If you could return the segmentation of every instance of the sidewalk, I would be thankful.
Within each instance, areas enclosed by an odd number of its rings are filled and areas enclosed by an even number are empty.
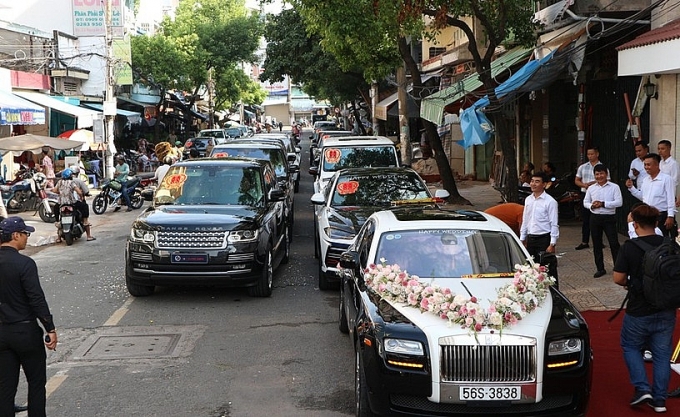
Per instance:
[[[588,310],[615,310],[619,308],[627,291],[612,281],[613,264],[610,250],[605,247],[604,252],[605,267],[607,274],[600,278],[593,278],[595,268],[592,248],[577,251],[573,249],[581,242],[581,222],[577,220],[560,221],[560,237],[556,245],[557,252],[560,289],[581,311]],[[460,194],[471,202],[473,206],[459,206],[466,209],[484,210],[499,203],[501,199],[500,194],[488,182],[476,181],[458,181],[457,184]],[[622,243],[628,237],[620,234],[618,242]]]

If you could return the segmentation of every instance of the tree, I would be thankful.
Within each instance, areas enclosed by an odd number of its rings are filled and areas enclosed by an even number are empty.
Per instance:
[[[405,65],[410,72],[414,90],[422,87],[421,74],[411,52],[406,38],[420,38],[424,36],[433,36],[434,32],[425,27],[423,20],[424,14],[434,17],[434,31],[448,24],[461,28],[468,36],[469,46],[482,80],[487,91],[493,92],[495,85],[489,71],[493,50],[512,34],[521,44],[533,40],[533,27],[531,23],[531,10],[523,0],[348,0],[329,0],[322,2],[311,0],[293,0],[295,5],[308,22],[313,22],[308,28],[323,39],[322,45],[337,58],[341,65],[355,64],[363,68],[366,79],[379,79],[391,72],[399,65]],[[449,202],[469,204],[459,193],[435,125],[423,119],[428,140],[433,148],[444,186],[450,194]],[[508,184],[516,184],[515,150],[510,140],[510,133],[503,117],[496,117],[496,130],[509,174]],[[480,53],[480,46],[476,44],[474,33],[461,17],[474,15],[480,23],[489,41],[487,45],[482,45],[487,51],[483,57]],[[492,93],[490,109],[499,108],[497,99]],[[420,109],[420,97],[414,97],[416,104]],[[516,187],[510,187],[510,193],[515,188],[514,197],[516,201]]]

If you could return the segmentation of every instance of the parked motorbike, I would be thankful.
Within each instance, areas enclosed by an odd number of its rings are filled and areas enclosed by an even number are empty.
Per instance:
[[[27,170],[25,175],[30,175],[30,177],[19,180],[10,185],[0,185],[1,194],[8,213],[16,213],[31,210],[35,210],[43,221],[49,223],[55,222],[55,216],[54,209],[57,203],[55,196],[48,197],[45,187],[47,180],[46,176],[39,172]]]
[[[140,193],[145,201],[153,201],[153,196],[157,187],[157,182],[154,178],[155,176],[155,172],[150,172],[148,173],[144,173],[136,174],[140,179],[139,189],[140,187]]]
[[[547,184],[545,191],[558,202],[558,214],[560,219],[572,219],[579,216],[582,205],[582,197],[579,188],[574,184],[574,174],[566,174],[559,178],[552,178]],[[532,193],[530,187],[519,187],[518,192],[519,200],[520,204],[524,204],[524,199]]]
[[[124,205],[124,199],[122,196],[122,184],[116,180],[112,180],[104,183],[101,188],[101,192],[93,199],[92,204],[93,212],[98,215],[103,214],[109,206]],[[126,185],[129,196],[132,209],[138,209],[142,207],[144,203],[144,200],[141,194],[140,181],[140,177],[133,177],[127,181]]]
[[[59,237],[65,241],[68,246],[72,245],[75,239],[77,239],[81,237],[85,231],[85,227],[83,225],[81,213],[71,204],[64,204],[59,207],[59,218],[58,231]]]

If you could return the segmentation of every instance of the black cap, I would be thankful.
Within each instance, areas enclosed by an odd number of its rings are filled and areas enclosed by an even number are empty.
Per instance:
[[[15,216],[11,216],[0,222],[0,229],[5,233],[10,234],[16,232],[34,232],[35,228],[31,226],[26,225],[24,221],[21,217]]]

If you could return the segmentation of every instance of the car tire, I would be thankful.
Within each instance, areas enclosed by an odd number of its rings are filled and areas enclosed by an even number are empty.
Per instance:
[[[103,214],[106,210],[107,206],[107,200],[105,196],[100,194],[100,195],[95,196],[95,197],[92,202],[92,208],[94,213],[98,215],[99,215]]]
[[[341,285],[339,305],[338,318],[338,326],[341,333],[345,334],[349,334],[349,327],[347,319],[346,311],[345,307],[344,292]]]
[[[319,264],[318,269],[319,289],[323,291],[331,290],[332,286],[327,277],[326,273],[323,273],[321,260],[319,260]]]
[[[282,244],[284,244],[284,254],[281,261],[282,264],[288,264],[288,263],[290,259],[290,240],[288,237],[289,232],[290,234],[288,227],[286,230],[286,237],[285,235],[282,241]]]
[[[136,284],[132,283],[130,279],[126,273],[126,286],[128,291],[132,296],[137,297],[143,297],[150,296],[155,291],[155,286],[151,285],[151,286]]]
[[[299,174],[298,176],[294,183],[294,191],[295,193],[299,192],[300,184]]]
[[[317,227],[316,220],[315,218],[314,223],[314,232],[313,236],[314,244],[314,257],[315,259],[319,259],[320,255],[320,246]]]
[[[358,417],[373,417],[374,415],[370,408],[368,397],[368,388],[366,384],[365,370],[364,369],[363,364],[360,359],[361,350],[358,341],[355,350],[355,415]]]
[[[272,252],[271,248],[267,248],[266,253],[266,257],[259,280],[255,286],[249,288],[249,292],[250,296],[257,297],[270,297],[272,293],[273,281],[273,267]]]

